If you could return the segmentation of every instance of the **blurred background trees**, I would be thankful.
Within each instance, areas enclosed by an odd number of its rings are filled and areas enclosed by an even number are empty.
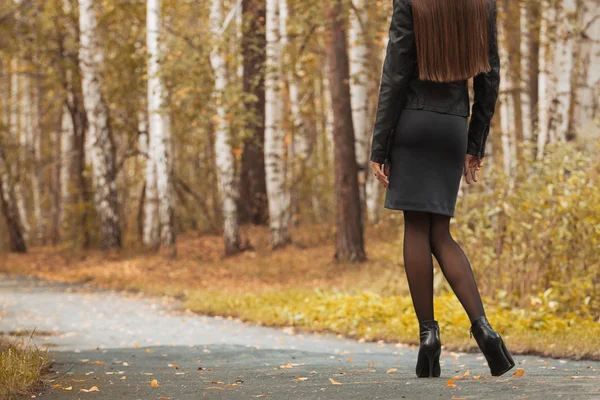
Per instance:
[[[212,0],[208,2],[164,0],[132,0],[125,3],[112,0],[7,0],[0,3],[0,195],[3,216],[0,220],[0,245],[4,250],[25,251],[27,247],[52,244],[75,248],[165,247],[174,254],[177,234],[194,231],[223,234],[225,254],[237,253],[252,245],[252,238],[240,235],[240,224],[268,225],[273,248],[293,242],[290,227],[326,222],[337,226],[336,255],[341,262],[366,259],[363,229],[380,218],[383,191],[368,171],[369,145],[392,2],[285,0]],[[532,183],[518,172],[548,158],[548,146],[573,146],[584,155],[592,153],[600,135],[600,47],[600,7],[596,0],[498,0],[502,65],[502,89],[489,143],[487,179],[476,188],[464,187],[461,193],[512,193]],[[502,237],[505,222],[496,215],[490,228],[492,237]]]

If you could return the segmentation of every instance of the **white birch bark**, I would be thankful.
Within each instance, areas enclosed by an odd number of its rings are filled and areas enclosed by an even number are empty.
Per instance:
[[[529,54],[532,48],[530,29],[529,23],[528,6],[527,1],[521,1],[520,6],[521,45],[520,50],[521,69],[522,73],[521,86],[522,126],[523,132],[523,137],[526,143],[525,150],[526,159],[529,159],[529,145],[532,138],[533,123],[532,112],[533,114],[530,87],[530,81],[531,75],[529,72],[530,68],[529,59]]]
[[[510,77],[510,63],[506,46],[508,45],[505,35],[505,27],[503,21],[498,24],[499,52],[501,66],[500,93],[500,117],[502,136],[502,142],[504,161],[504,172],[509,176],[513,176],[514,167],[516,160],[516,141],[515,110],[514,99],[512,93],[513,89]]]
[[[554,76],[552,43],[551,36],[551,30],[556,15],[554,7],[551,7],[548,0],[544,0],[540,5],[541,12],[540,21],[540,40],[539,63],[538,90],[538,131],[537,160],[543,159],[545,147],[548,141],[550,133],[550,125],[552,102],[554,95],[554,86],[552,78]]]
[[[75,134],[70,112],[64,105],[62,115],[60,145],[60,174],[59,178],[60,184],[60,206],[59,225],[61,232],[61,236],[64,237],[64,233],[68,230],[66,215],[67,217],[67,209],[71,204],[71,178],[72,164],[74,151],[73,146]]]
[[[101,221],[101,229],[102,247],[106,249],[119,248],[121,244],[120,218],[118,210],[114,146],[112,141],[109,124],[108,108],[103,98],[102,91],[102,76],[100,72],[103,62],[103,56],[97,36],[97,22],[92,0],[79,0],[79,7],[80,45],[79,60],[82,77],[83,96],[88,120],[88,136],[90,140],[90,156],[92,167],[92,177],[94,184],[96,209]]]
[[[592,139],[600,137],[600,68],[597,68],[600,64],[600,5],[597,0],[585,0],[582,5],[580,13],[579,24],[582,30],[582,40],[578,63],[578,75],[576,91],[576,106],[574,110],[575,131],[577,136],[586,139]]]
[[[237,202],[239,195],[238,183],[236,177],[236,167],[231,145],[231,137],[226,120],[226,105],[224,97],[224,92],[228,85],[227,66],[220,39],[222,33],[223,14],[221,0],[212,0],[210,13],[211,27],[213,38],[213,46],[210,57],[215,77],[215,99],[216,103],[215,130],[215,146],[216,166],[224,220],[224,237],[226,254],[232,254],[239,251],[240,247],[239,238],[239,222]]]
[[[29,90],[30,103],[29,124],[28,131],[29,129],[31,155],[33,168],[32,179],[33,208],[36,227],[35,232],[37,243],[42,244],[44,243],[46,223],[42,210],[43,182],[43,173],[41,155],[41,135],[39,121],[39,96],[38,87],[33,88],[31,86]]]
[[[350,12],[349,41],[349,55],[350,89],[352,109],[353,124],[355,129],[355,147],[358,170],[359,193],[362,205],[366,206],[366,200],[367,194],[366,190],[367,182],[366,173],[369,172],[368,163],[368,142],[369,138],[368,123],[368,80],[367,67],[369,52],[365,35],[363,28],[366,21],[366,8],[363,0],[355,0],[353,9]],[[368,210],[363,209],[363,213]]]
[[[20,105],[20,94],[19,61],[14,57],[11,61],[11,74],[10,97],[10,105],[9,126],[10,140],[13,141],[19,140],[20,150],[19,156],[21,164],[25,166],[24,154],[25,156],[26,143],[25,136],[22,134],[19,115],[22,111]],[[18,179],[15,179],[12,190],[13,190],[22,228],[22,231],[25,241],[29,240],[30,225],[21,184]]]
[[[551,132],[550,136],[552,140],[566,141],[570,126],[571,118],[571,107],[573,83],[575,38],[575,26],[577,7],[577,0],[563,0],[558,19],[558,25],[556,34],[558,39],[556,48],[555,59],[556,87],[555,107],[554,116],[557,122],[553,126],[556,132]]]
[[[147,38],[148,60],[148,143],[148,163],[146,171],[147,185],[146,189],[149,194],[146,211],[148,233],[144,235],[144,240],[148,246],[158,247],[155,220],[159,221],[160,243],[165,248],[173,247],[176,241],[174,223],[173,189],[172,172],[170,121],[164,106],[166,93],[160,69],[161,42],[162,38],[161,15],[161,0],[147,0]]]
[[[282,115],[282,102],[280,86],[282,74],[282,49],[280,38],[279,0],[266,0],[266,39],[267,43],[266,56],[266,66],[265,95],[266,99],[265,120],[265,158],[266,180],[269,208],[271,236],[271,246],[280,247],[289,242],[288,226],[289,222],[289,201],[286,186],[286,179],[284,167],[285,157],[285,151],[284,134],[281,123]]]

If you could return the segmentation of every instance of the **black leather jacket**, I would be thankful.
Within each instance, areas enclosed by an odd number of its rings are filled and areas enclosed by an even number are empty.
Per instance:
[[[379,163],[387,163],[394,132],[403,108],[428,110],[467,117],[471,116],[469,124],[467,153],[481,158],[485,156],[485,145],[489,132],[490,122],[494,114],[500,82],[500,63],[498,53],[496,17],[497,13],[496,0],[489,0],[489,60],[491,71],[474,76],[474,101],[471,114],[467,80],[444,83],[419,80],[414,36],[411,0],[394,0],[394,8],[390,30],[390,36],[381,81],[378,107],[372,142],[371,161]]]

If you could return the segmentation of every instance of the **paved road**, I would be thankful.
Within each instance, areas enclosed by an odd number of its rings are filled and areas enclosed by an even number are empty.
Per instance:
[[[159,400],[216,399],[390,399],[587,399],[600,398],[600,363],[545,359],[533,356],[514,357],[525,374],[521,377],[491,377],[481,354],[442,353],[442,377],[438,379],[420,379],[413,376],[417,350],[404,345],[385,343],[362,343],[330,336],[297,334],[292,331],[249,326],[234,320],[205,317],[178,311],[179,303],[168,298],[153,298],[109,291],[96,291],[83,286],[59,284],[25,278],[12,278],[0,276],[0,331],[12,333],[36,330],[36,344],[50,347],[55,362],[47,390],[36,397],[44,399],[97,399],[118,400],[155,399]],[[468,370],[470,375],[452,381],[456,386],[448,386],[447,381],[454,376],[463,376]]]

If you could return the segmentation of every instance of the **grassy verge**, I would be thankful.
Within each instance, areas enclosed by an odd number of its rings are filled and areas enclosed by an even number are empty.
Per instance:
[[[363,340],[382,340],[393,342],[417,343],[418,335],[416,322],[401,261],[400,221],[390,218],[383,224],[369,228],[367,235],[370,261],[360,265],[333,264],[332,259],[333,249],[331,228],[327,226],[305,228],[292,232],[294,244],[283,250],[271,251],[268,244],[268,229],[245,226],[241,236],[251,238],[255,249],[226,259],[222,258],[222,239],[218,236],[185,235],[178,238],[178,256],[176,260],[137,250],[109,255],[91,252],[76,253],[55,248],[34,248],[28,255],[9,255],[0,261],[0,271],[38,276],[46,279],[73,282],[85,282],[108,288],[141,291],[151,294],[176,296],[184,301],[187,308],[203,314],[228,316],[263,325],[293,327],[298,330],[333,332]],[[495,328],[503,335],[512,351],[518,354],[534,353],[546,356],[593,359],[600,360],[600,323],[580,313],[560,311],[550,302],[543,299],[532,299],[531,306],[515,307],[511,299],[494,296],[485,298],[487,316]],[[443,342],[448,350],[475,350],[475,340],[469,338],[467,316],[436,267],[436,318],[440,321]]]
[[[49,365],[49,361],[47,357],[37,349],[31,346],[16,344],[7,340],[0,338],[0,398],[8,400],[21,398],[29,394],[34,390],[41,385],[43,374]]]
[[[352,294],[327,291],[307,291],[279,290],[261,293],[237,293],[196,291],[189,293],[186,305],[190,310],[213,315],[231,315],[249,321],[275,326],[289,326],[311,331],[326,331],[338,333],[361,340],[372,341],[379,340],[418,344],[418,328],[409,296],[383,296],[367,292]],[[511,350],[517,354],[537,354],[545,356],[591,359],[600,360],[600,324],[588,318],[582,318],[576,315],[558,317],[540,310],[503,307],[487,299],[487,315],[495,329],[499,331],[507,342]],[[475,340],[469,337],[469,322],[457,298],[452,294],[436,296],[436,311],[445,347],[452,350],[469,351],[477,350]]]

